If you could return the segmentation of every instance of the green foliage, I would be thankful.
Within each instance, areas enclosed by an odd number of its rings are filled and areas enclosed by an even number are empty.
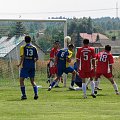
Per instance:
[[[43,38],[36,40],[38,41],[38,45],[42,47],[41,48],[45,51],[46,51],[51,47],[51,43],[49,41],[47,37],[43,37]]]
[[[55,40],[59,40],[61,44],[61,47],[63,47],[63,42],[64,44],[63,39],[64,39],[63,35],[64,37],[63,28],[63,23],[58,23],[60,22],[56,23],[48,23],[48,24],[45,30],[44,31],[44,36],[43,37],[39,37],[37,40],[39,45],[41,46],[44,51],[48,51],[47,50],[52,48],[50,47],[52,47]]]
[[[64,47],[63,43],[64,39],[64,23],[60,22],[22,22],[4,21],[6,22],[2,21],[0,23],[0,37],[5,36],[14,37],[12,36],[17,35],[19,36],[24,34],[28,34],[32,37],[34,37],[34,41],[37,41],[37,44],[39,44],[41,48],[45,50],[45,51],[50,48],[55,40],[59,40],[61,43],[61,47]],[[90,33],[88,34],[95,33],[101,33],[105,34],[110,38],[112,39],[113,36],[116,36],[116,39],[120,39],[120,32],[115,32],[115,35],[112,34],[114,33],[107,32],[105,31],[110,31],[115,30],[119,31],[120,27],[120,19],[118,18],[114,18],[106,17],[93,19],[89,17],[85,17],[81,18],[70,18],[72,19],[67,18],[67,35],[70,35],[72,38],[72,42],[76,45],[78,46],[80,43],[81,38],[79,38],[79,33]],[[65,19],[65,18],[61,16],[59,17],[55,17],[57,18],[52,17],[52,19]],[[43,35],[40,34],[42,33]]]
[[[105,31],[105,33],[111,40],[113,37],[114,41],[116,39],[120,39],[120,30],[108,30],[110,31]]]

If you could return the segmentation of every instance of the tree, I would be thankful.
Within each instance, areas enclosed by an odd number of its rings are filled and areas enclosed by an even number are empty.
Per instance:
[[[27,33],[26,30],[26,29],[22,22],[16,22],[14,34],[15,35],[18,37],[23,35]]]
[[[92,34],[93,33],[92,26],[92,19],[89,17],[87,21],[87,32],[88,34]]]

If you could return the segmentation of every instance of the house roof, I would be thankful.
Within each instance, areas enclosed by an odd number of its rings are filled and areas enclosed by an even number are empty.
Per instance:
[[[102,40],[98,41],[102,44],[102,46],[108,45],[115,46],[120,46],[120,40],[114,40],[116,41],[108,40]]]
[[[90,39],[88,40],[92,43],[96,42],[97,35],[99,35],[99,39],[102,40],[109,40],[109,38],[102,34],[98,33],[86,34],[88,33],[80,33],[80,36],[84,39]]]
[[[17,38],[15,36],[10,39],[7,38],[9,37],[2,37],[0,40],[0,57],[5,57],[10,51],[11,53],[11,49],[12,51],[15,47],[16,49],[16,45],[17,47],[20,43],[24,42],[24,36],[21,36]],[[39,47],[41,46],[36,45],[38,44],[33,43],[34,45],[42,51],[43,51],[44,54],[44,51]]]
[[[23,35],[22,37],[16,38],[17,37],[13,37],[10,39],[6,39],[9,37],[2,37],[0,40],[0,57],[4,57],[13,49],[20,43],[24,40],[24,39]]]

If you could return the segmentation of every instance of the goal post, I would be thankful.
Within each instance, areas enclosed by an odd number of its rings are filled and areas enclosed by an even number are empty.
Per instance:
[[[19,51],[18,47],[15,47],[14,50],[15,51],[14,56],[15,56],[17,60],[14,64],[11,58],[12,56],[13,55],[9,54],[7,59],[5,60],[2,55],[5,51],[5,55],[8,49],[11,49],[10,51],[12,51],[11,46],[11,43],[10,45],[4,46],[0,46],[0,52],[1,56],[0,57],[0,65],[2,65],[1,69],[0,67],[0,78],[2,76],[1,80],[2,79],[4,78],[2,77],[6,77],[7,72],[10,72],[11,74],[10,76],[12,80],[13,78],[14,82],[16,82],[15,79],[16,79],[16,75],[19,74],[19,70],[17,74],[15,73],[14,74],[14,68],[16,69],[15,64],[19,61],[19,57],[17,53],[19,53]],[[26,19],[20,18],[0,18],[0,22],[25,22],[23,23],[28,22],[28,23],[31,22],[45,22],[43,23],[52,22],[60,22],[64,24],[63,32],[64,36],[63,41],[66,35],[67,37],[67,19],[36,19],[30,18]],[[64,40],[64,48],[68,47],[67,46],[66,42]],[[2,48],[4,47],[8,48],[6,49],[4,49],[4,52]],[[43,63],[39,63],[41,64],[40,68],[43,64]],[[5,73],[5,75],[1,75],[3,73]],[[9,70],[6,68],[9,67]],[[5,38],[6,40],[7,42],[7,38]],[[16,44],[18,43],[14,43],[14,45]],[[44,74],[42,73],[41,73],[39,74]],[[22,37],[21,39],[23,39]],[[0,42],[2,42],[1,40]],[[46,64],[45,62],[44,64]],[[18,71],[15,71],[16,72]]]
[[[0,21],[8,21],[21,22],[63,22],[64,24],[64,39],[67,35],[67,19],[31,19],[33,18],[29,19],[23,19],[19,18],[13,19],[1,19],[0,17]],[[67,44],[64,40],[64,48],[67,48]]]

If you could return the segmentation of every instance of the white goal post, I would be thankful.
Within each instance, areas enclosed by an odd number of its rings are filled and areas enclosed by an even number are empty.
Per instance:
[[[18,22],[63,22],[64,24],[64,37],[63,40],[67,35],[67,19],[36,19],[30,18],[26,19],[22,18],[0,18],[0,21],[5,21],[3,22],[7,21]],[[66,86],[66,81],[67,77],[68,76],[64,75],[64,86]],[[67,44],[64,39],[64,48],[67,48]],[[14,74],[13,77],[14,79]],[[13,71],[12,72],[13,74]]]
[[[67,36],[67,19],[31,19],[33,18],[29,19],[23,19],[19,18],[13,19],[9,19],[5,18],[7,19],[1,19],[0,17],[0,21],[9,21],[22,22],[20,21],[25,22],[63,22],[64,24],[64,37]],[[64,48],[68,47],[67,46],[66,42],[64,40]]]

